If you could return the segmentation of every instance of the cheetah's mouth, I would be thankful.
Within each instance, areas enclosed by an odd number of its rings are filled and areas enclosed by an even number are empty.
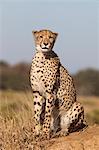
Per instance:
[[[41,49],[48,49],[48,47],[44,47]]]

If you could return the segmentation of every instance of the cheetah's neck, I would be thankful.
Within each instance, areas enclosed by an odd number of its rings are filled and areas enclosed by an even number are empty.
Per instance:
[[[45,58],[45,59],[58,58],[59,60],[59,58],[55,52],[53,51],[51,51],[44,53],[40,51],[36,51],[36,55],[39,55]]]

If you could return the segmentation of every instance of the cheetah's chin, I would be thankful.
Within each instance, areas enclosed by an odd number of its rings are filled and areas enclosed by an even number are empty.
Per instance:
[[[42,48],[42,52],[48,52],[51,51],[47,48]]]

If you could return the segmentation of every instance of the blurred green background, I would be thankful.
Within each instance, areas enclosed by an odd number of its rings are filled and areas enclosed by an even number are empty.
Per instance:
[[[0,64],[0,79],[1,77],[0,84],[0,89],[3,90],[9,90],[7,89],[18,90],[16,91],[20,90],[22,91],[26,90],[30,90],[29,76],[30,68],[30,64],[26,63],[21,63],[14,65],[10,65],[7,63],[3,61],[1,61]],[[91,69],[93,68],[90,68],[83,70],[76,72],[78,73],[72,74],[72,76],[74,79],[75,84],[78,95],[89,96],[99,96],[99,70]]]

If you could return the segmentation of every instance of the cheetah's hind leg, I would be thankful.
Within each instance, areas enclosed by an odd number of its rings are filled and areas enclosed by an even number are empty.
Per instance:
[[[68,129],[69,127],[69,132],[81,131],[86,125],[85,126],[84,113],[84,109],[82,105],[78,102],[75,102],[72,106],[67,112],[67,115],[69,119],[69,124]]]
[[[69,110],[67,111],[64,110],[60,112],[60,124],[61,130],[55,134],[57,135],[55,136],[66,136],[70,133],[76,131],[80,131],[84,126],[84,109],[82,105],[78,102],[75,102]]]

